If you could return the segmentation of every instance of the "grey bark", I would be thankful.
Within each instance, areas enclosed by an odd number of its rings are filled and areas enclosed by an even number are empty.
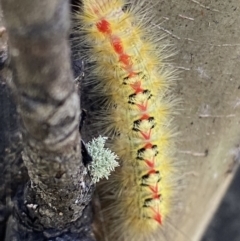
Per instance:
[[[30,182],[20,196],[15,204],[16,212],[21,215],[22,210],[36,220],[33,225],[33,229],[40,231],[44,229],[53,229],[64,230],[73,222],[77,221],[81,216],[84,209],[88,204],[92,195],[90,179],[81,158],[81,142],[79,131],[80,103],[73,79],[70,63],[70,54],[68,42],[68,36],[70,27],[69,8],[69,2],[64,0],[44,0],[40,1],[26,0],[2,0],[1,2],[9,38],[9,49],[13,74],[13,80],[11,84],[15,95],[23,127],[23,140],[24,144],[23,157],[24,163],[28,170]]]

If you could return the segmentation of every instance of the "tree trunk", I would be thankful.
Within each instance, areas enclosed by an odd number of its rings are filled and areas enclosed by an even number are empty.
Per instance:
[[[72,240],[77,240],[84,235],[79,233],[83,230],[84,220],[89,224],[89,220],[80,219],[85,208],[89,203],[92,193],[91,181],[86,168],[83,164],[81,156],[81,141],[79,132],[80,104],[79,98],[73,78],[71,66],[68,38],[70,28],[69,7],[68,1],[60,0],[50,1],[46,0],[40,1],[24,0],[20,2],[13,0],[2,0],[2,5],[9,41],[9,50],[13,75],[11,86],[14,92],[18,109],[22,124],[23,146],[23,161],[28,170],[30,180],[23,189],[18,192],[14,204],[15,212],[13,218],[17,220],[17,225],[12,225],[8,233],[8,239],[17,234],[19,240],[41,240],[45,238],[51,239],[61,235]]]

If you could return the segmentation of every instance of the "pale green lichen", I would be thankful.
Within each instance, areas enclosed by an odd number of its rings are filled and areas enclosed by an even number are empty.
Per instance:
[[[104,177],[108,179],[108,177],[113,170],[119,165],[117,161],[118,160],[118,156],[113,152],[109,149],[104,147],[105,143],[108,138],[106,137],[99,136],[98,138],[95,138],[91,141],[87,143],[87,149],[93,160],[93,161],[88,167],[93,179],[92,181],[95,183],[99,181],[100,179]]]

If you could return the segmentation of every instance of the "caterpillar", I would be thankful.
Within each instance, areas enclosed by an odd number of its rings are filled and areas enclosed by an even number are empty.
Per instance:
[[[149,5],[142,1],[125,2],[124,0],[84,0],[76,16],[79,25],[78,29],[84,37],[81,43],[87,53],[88,58],[86,62],[90,63],[91,81],[87,81],[98,111],[88,110],[93,117],[92,125],[95,135],[104,135],[110,138],[109,147],[120,157],[120,167],[106,180],[102,181],[98,188],[98,192],[103,210],[102,211],[107,232],[107,240],[127,241],[150,240],[165,225],[166,221],[172,210],[174,195],[174,177],[176,170],[174,163],[174,148],[175,130],[172,119],[176,102],[174,97],[171,93],[171,87],[176,75],[172,67],[166,64],[165,60],[169,58],[171,54],[168,47],[159,36],[157,29],[152,23],[152,18],[148,16]],[[82,95],[86,94],[85,90]]]

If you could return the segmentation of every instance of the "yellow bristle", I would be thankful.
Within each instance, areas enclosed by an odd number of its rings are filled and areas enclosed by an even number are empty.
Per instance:
[[[104,225],[107,230],[107,240],[128,241],[151,240],[152,235],[164,226],[167,218],[172,210],[172,200],[175,194],[174,187],[174,176],[176,171],[174,165],[174,128],[172,124],[173,107],[175,103],[170,91],[174,78],[174,71],[163,62],[170,54],[155,32],[151,34],[151,22],[144,24],[144,17],[138,16],[138,12],[132,8],[127,9],[125,2],[120,0],[84,0],[82,8],[77,15],[81,31],[85,34],[83,42],[87,47],[90,58],[88,61],[92,62],[93,86],[91,91],[95,99],[103,99],[99,112],[91,113],[99,118],[92,125],[96,131],[96,135],[103,134],[109,134],[111,138],[109,146],[120,158],[120,166],[108,179],[103,181],[98,188],[98,192],[103,210]],[[139,16],[143,10],[139,8]]]

